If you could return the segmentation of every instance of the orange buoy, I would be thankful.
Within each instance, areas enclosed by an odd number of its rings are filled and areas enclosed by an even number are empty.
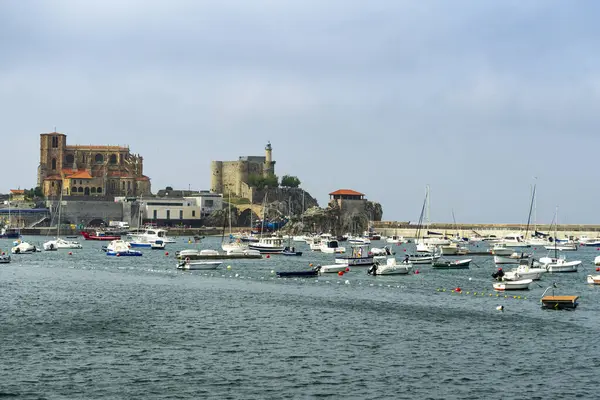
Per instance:
[[[343,271],[339,271],[338,274],[339,276],[343,276],[344,274],[344,272]]]
[[[310,263],[309,266],[312,267],[313,267],[313,263]]]
[[[346,267],[345,270],[345,272],[349,272],[350,271],[349,267]]]
[[[463,290],[459,287],[456,287],[455,290],[456,292],[460,292]]]
[[[271,257],[270,256],[268,253],[266,256],[267,259]]]
[[[595,269],[597,272],[600,271],[600,267],[596,267],[596,269]]]

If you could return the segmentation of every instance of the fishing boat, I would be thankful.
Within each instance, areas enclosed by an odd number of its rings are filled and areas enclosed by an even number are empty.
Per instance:
[[[381,265],[378,263],[376,263],[369,268],[367,272],[368,274],[376,276],[377,275],[405,275],[409,273],[412,268],[412,263],[398,263],[395,258],[388,258],[385,264]]]
[[[504,243],[497,243],[492,247],[491,252],[493,255],[502,256],[509,256],[513,254],[515,249],[507,247]]]
[[[437,260],[432,263],[432,267],[435,269],[468,269],[472,259],[464,259],[462,260]]]
[[[81,233],[85,240],[92,240],[107,241],[120,240],[121,238],[120,236],[108,235],[105,232],[101,231],[97,231],[93,234],[85,231],[81,231]]]
[[[442,255],[465,255],[469,253],[468,248],[459,244],[459,243],[454,242],[447,245],[444,245],[440,246],[441,254]]]
[[[253,250],[257,250],[263,254],[279,254],[283,252],[284,248],[283,243],[283,239],[278,237],[261,237],[258,242],[249,242],[249,249]]]
[[[335,264],[345,264],[350,267],[355,266],[369,266],[373,265],[374,261],[373,254],[369,251],[368,246],[364,245],[358,245],[354,246],[351,246],[352,251],[348,255],[344,256],[335,256]]]
[[[310,277],[317,276],[321,267],[317,266],[309,270],[295,271],[277,271],[276,274],[279,277]]]
[[[178,262],[176,266],[177,269],[186,270],[214,270],[223,263],[219,261],[202,261],[186,259],[186,260]]]
[[[499,282],[493,283],[493,289],[497,291],[516,290],[528,290],[530,284],[534,281],[531,279],[521,279],[523,280],[510,281],[504,280]]]
[[[553,273],[576,272],[581,262],[580,260],[571,261],[567,261],[565,256],[558,257],[558,244],[556,239],[553,247],[554,253],[554,257],[543,257],[538,260],[542,265],[549,272]],[[558,207],[557,205],[554,219],[555,223],[554,226],[555,232],[554,236],[557,237],[558,213]]]
[[[339,242],[335,239],[331,238],[327,238],[325,239],[321,239],[320,246],[320,251],[323,253],[331,254],[335,254],[344,253],[345,251],[345,247],[339,246]]]

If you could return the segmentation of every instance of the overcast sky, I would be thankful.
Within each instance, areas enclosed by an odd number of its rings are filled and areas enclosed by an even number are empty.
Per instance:
[[[453,209],[457,222],[526,223],[532,185],[537,182],[537,222],[550,222],[558,205],[560,223],[599,223],[600,31],[600,1],[474,1],[234,0],[205,1],[151,0],[56,1],[0,0],[0,112],[2,124],[2,167],[0,171],[0,190],[35,187],[39,153],[39,133],[57,130],[66,134],[68,144],[126,145],[144,157],[145,174],[151,177],[153,192],[165,187],[204,189],[210,188],[210,160],[234,160],[243,155],[263,155],[266,142],[271,140],[277,175],[297,175],[305,188],[325,206],[330,191],[349,187],[382,204],[385,220],[418,220],[427,184],[431,186],[431,221],[452,222]]]

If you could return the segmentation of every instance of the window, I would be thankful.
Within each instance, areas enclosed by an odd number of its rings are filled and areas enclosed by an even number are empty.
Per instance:
[[[183,210],[179,210],[179,219],[183,219]]]
[[[66,155],[65,159],[65,163],[69,165],[74,163],[74,156],[71,154],[67,154],[69,155]]]
[[[57,162],[56,164],[56,160],[57,159],[53,158],[51,163],[52,165],[52,170],[56,170]]]
[[[127,182],[127,190],[129,191],[131,188],[131,182]]]
[[[192,217],[195,217],[196,215],[195,210],[192,210]]]
[[[81,179],[79,182],[80,186],[81,185],[83,184]]]
[[[166,219],[169,220],[170,220],[170,210],[166,210]]]
[[[119,154],[119,158],[120,164],[123,164],[124,160],[123,158],[123,154]]]
[[[50,186],[54,187],[55,186],[55,182],[53,181],[52,180],[52,185]]]
[[[96,193],[96,188],[94,187],[91,188],[91,193]]]
[[[83,187],[78,187],[78,191],[79,193],[83,193],[84,189],[83,191]]]
[[[96,191],[98,192],[96,193],[100,193],[98,194],[102,193],[102,188],[100,187],[98,187]]]
[[[95,157],[95,162],[98,163],[102,163],[104,162],[104,158],[102,154],[96,154]]]
[[[82,163],[85,163],[86,162],[86,158],[85,154],[82,154]]]
[[[58,148],[58,136],[53,136],[52,139],[52,148]]]
[[[153,210],[153,219],[156,220],[157,218],[157,210]]]
[[[110,164],[116,164],[117,162],[117,156],[115,154],[111,154],[113,155],[110,155],[109,160]]]
[[[213,207],[214,205],[214,200],[205,200],[205,204],[204,202],[205,207]]]

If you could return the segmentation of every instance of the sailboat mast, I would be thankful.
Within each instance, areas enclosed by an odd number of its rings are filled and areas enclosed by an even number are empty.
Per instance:
[[[528,235],[531,218],[535,196],[536,190],[536,185],[534,185],[533,188],[531,201],[530,206],[529,214],[527,222],[526,232],[525,235],[525,239],[527,239],[527,235]]]
[[[555,217],[556,221],[555,222],[555,237],[554,241],[555,245],[555,258],[558,259],[557,254],[557,234],[558,216],[558,206],[556,206]]]

